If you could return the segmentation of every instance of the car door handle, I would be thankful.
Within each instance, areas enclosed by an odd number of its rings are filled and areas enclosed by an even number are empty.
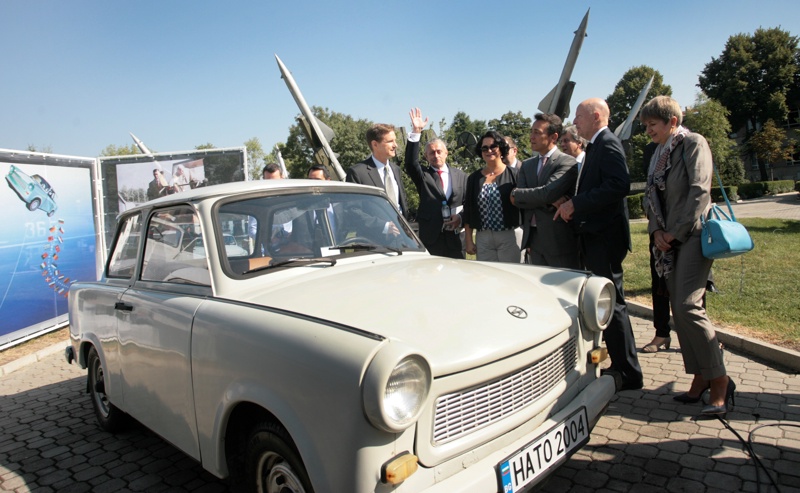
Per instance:
[[[133,310],[133,306],[130,304],[122,302],[116,302],[115,305],[115,309],[118,310],[131,312]]]

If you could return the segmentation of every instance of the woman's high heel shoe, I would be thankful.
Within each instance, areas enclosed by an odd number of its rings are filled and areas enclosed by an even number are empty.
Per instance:
[[[728,411],[733,409],[734,404],[734,394],[736,386],[732,379],[729,378],[729,380],[724,401],[722,405],[716,406],[709,405],[703,408],[700,415],[712,416],[721,415],[725,415]],[[730,407],[728,407],[728,403],[730,400]]]
[[[705,393],[710,389],[708,388],[702,390],[700,394],[696,397],[692,396],[687,392],[682,393],[673,397],[673,401],[674,400],[681,403],[690,404],[696,403],[700,401]]]
[[[662,343],[655,343],[656,338],[650,343],[646,345],[642,348],[642,352],[647,353],[654,353],[659,352],[662,346],[667,351],[670,347],[671,341],[671,337],[662,338]]]

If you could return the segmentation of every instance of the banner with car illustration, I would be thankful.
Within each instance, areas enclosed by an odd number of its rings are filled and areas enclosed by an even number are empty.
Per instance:
[[[66,323],[68,286],[76,280],[93,280],[97,278],[96,259],[96,232],[92,180],[95,159],[0,150],[0,170],[6,185],[0,189],[0,209],[4,214],[3,227],[0,231],[0,345]]]
[[[67,299],[71,283],[97,279],[101,275],[109,240],[116,227],[116,217],[120,212],[155,198],[208,185],[244,180],[247,175],[246,151],[244,147],[96,158],[80,157],[0,149],[0,172],[7,186],[0,185],[0,209],[4,214],[3,228],[0,233],[0,347],[10,346],[67,324]]]

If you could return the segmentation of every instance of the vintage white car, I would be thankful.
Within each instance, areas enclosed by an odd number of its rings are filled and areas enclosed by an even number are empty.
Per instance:
[[[429,255],[381,189],[345,183],[298,180],[275,180],[213,186],[164,197],[122,213],[101,281],[73,283],[69,296],[71,342],[65,356],[88,370],[87,388],[100,427],[114,432],[131,416],[192,457],[219,478],[232,477],[233,487],[262,492],[516,492],[533,486],[585,443],[615,392],[613,378],[599,375],[598,364],[608,356],[600,342],[615,300],[611,282],[586,272],[443,258]],[[183,249],[201,237],[204,249]],[[228,249],[231,235],[242,248]]]

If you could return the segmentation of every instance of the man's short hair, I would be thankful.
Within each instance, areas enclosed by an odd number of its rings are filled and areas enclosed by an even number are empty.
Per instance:
[[[555,134],[562,135],[563,130],[563,126],[562,119],[558,115],[549,113],[537,113],[534,117],[535,121],[542,121],[548,123],[547,130],[547,134],[551,135]]]
[[[374,124],[366,133],[366,140],[369,147],[372,141],[382,142],[384,137],[389,133],[395,131],[395,126],[388,124]]]
[[[436,137],[426,142],[424,149],[424,152],[428,152],[427,151],[429,147],[430,146],[434,144],[441,144],[445,150],[447,150],[447,146],[445,141],[440,138]]]
[[[267,174],[272,174],[276,172],[281,172],[281,168],[278,164],[273,162],[274,163],[270,163],[266,164],[262,171],[262,177],[263,177]]]
[[[563,128],[564,133],[561,135],[569,135],[572,140],[578,143],[581,147],[581,149],[585,150],[588,143],[588,141],[579,135],[577,129],[576,125],[569,125]]]
[[[315,171],[321,171],[325,180],[329,180],[330,178],[330,174],[326,166],[320,165],[312,165],[308,170],[306,174],[306,178],[310,174]]]

